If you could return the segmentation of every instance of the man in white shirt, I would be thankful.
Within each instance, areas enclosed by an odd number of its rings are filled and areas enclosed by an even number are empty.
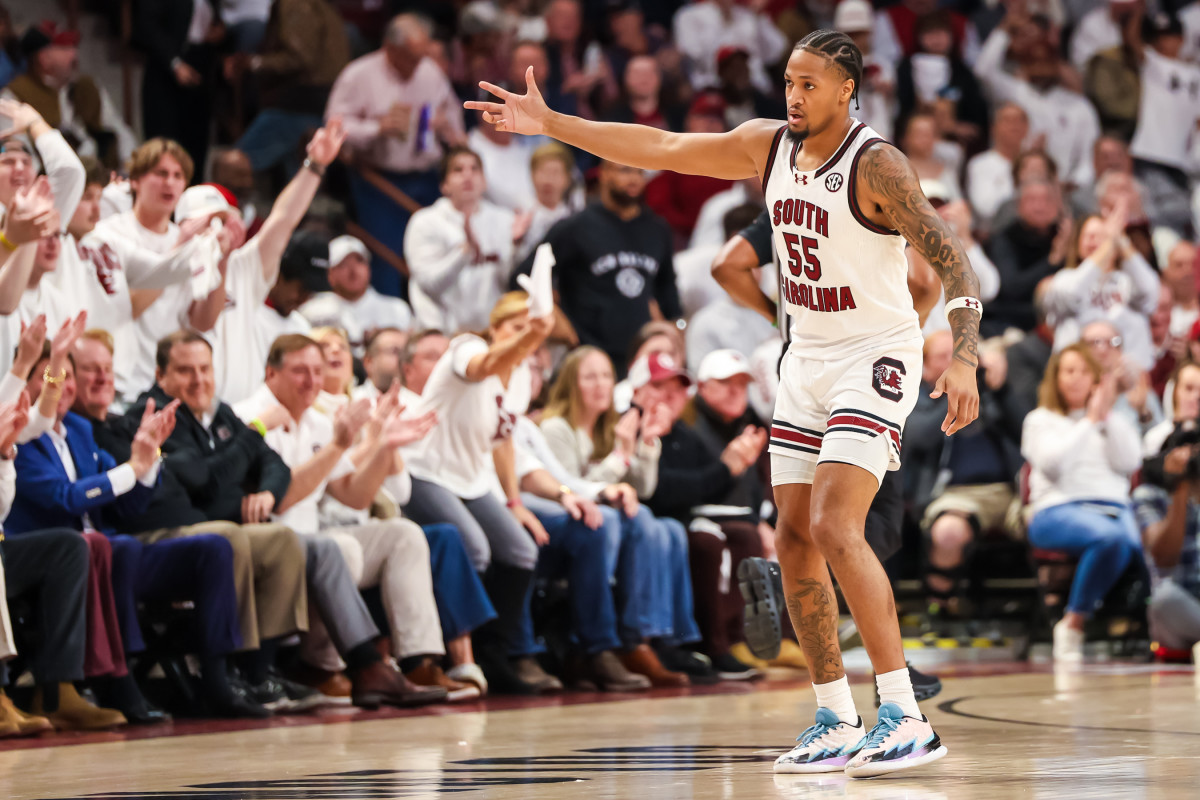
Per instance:
[[[692,4],[683,6],[675,15],[673,23],[674,39],[678,48],[685,58],[691,85],[697,88],[716,86],[716,56],[721,47],[727,45],[740,46],[750,54],[751,79],[756,88],[764,92],[770,92],[776,83],[766,72],[765,65],[775,65],[783,55],[787,47],[787,39],[765,14],[736,4],[733,0],[700,0]]]
[[[1129,45],[1140,62],[1141,88],[1137,125],[1129,150],[1135,161],[1136,172],[1156,210],[1155,224],[1170,227],[1182,235],[1190,227],[1189,182],[1187,171],[1192,165],[1190,153],[1194,145],[1197,122],[1200,118],[1200,66],[1182,60],[1179,56],[1183,43],[1183,27],[1177,19],[1163,16],[1147,19],[1146,30],[1148,37],[1143,45],[1140,31],[1131,31]]]
[[[337,155],[345,139],[339,118],[333,118],[327,125],[314,133],[307,147],[307,157],[303,165],[277,198],[258,232],[229,256],[225,279],[225,307],[207,338],[212,345],[217,396],[235,404],[249,397],[263,382],[263,368],[271,343],[281,333],[309,331],[309,323],[295,310],[316,290],[326,288],[327,256],[323,238],[306,234],[302,237],[292,237],[321,185],[325,169]],[[288,276],[298,270],[311,281],[308,289],[302,280],[297,284],[279,280],[283,260],[288,260]],[[312,242],[317,264],[296,249],[288,256],[292,238]],[[266,305],[269,297],[275,298],[271,306]],[[233,213],[229,207],[221,216]]]
[[[429,545],[420,527],[404,519],[373,520],[346,527],[322,527],[318,504],[326,495],[353,509],[366,510],[385,484],[392,495],[406,500],[407,490],[393,471],[397,447],[414,441],[416,423],[400,418],[397,404],[377,403],[373,413],[369,400],[353,401],[332,419],[313,408],[322,386],[323,357],[319,343],[296,333],[282,337],[273,344],[267,360],[265,384],[233,408],[239,417],[266,430],[264,439],[292,470],[292,481],[283,499],[276,504],[274,518],[302,535],[322,535],[335,539],[359,588],[380,587],[391,631],[393,653],[399,662],[412,657],[443,656],[445,652],[431,574]],[[414,702],[434,702],[469,689],[435,668],[430,685],[412,688]],[[310,626],[307,648],[325,646],[319,626]],[[360,430],[365,432],[358,447],[353,446]]]
[[[497,130],[493,125],[479,124],[467,136],[467,146],[479,156],[484,166],[484,173],[487,178],[486,200],[515,212],[531,209],[535,201],[535,194],[530,172],[532,152],[539,143],[536,138],[515,135],[510,132]]]
[[[994,103],[1015,102],[1024,109],[1029,118],[1031,136],[1045,136],[1046,150],[1056,163],[1062,180],[1077,187],[1090,185],[1094,179],[1092,156],[1094,143],[1100,134],[1099,118],[1093,106],[1085,97],[1061,84],[1062,60],[1048,43],[1038,42],[1023,53],[1018,76],[1005,71],[1005,59],[1011,39],[1009,29],[1023,23],[1011,11],[1004,23],[995,29],[984,43],[975,65],[975,71]]]
[[[135,196],[133,210],[99,221],[84,244],[90,247],[108,245],[117,252],[130,244],[164,256],[181,242],[181,226],[172,222],[171,217],[192,176],[193,166],[191,158],[178,143],[163,139],[152,139],[137,149],[130,161],[130,184]],[[225,292],[220,273],[212,280],[211,271],[220,268],[195,255],[191,280],[130,291],[135,346],[133,362],[120,389],[124,393],[143,391],[153,383],[154,356],[158,340],[183,326],[204,332],[211,330],[225,304]],[[245,228],[226,222],[217,235],[222,260],[241,243]],[[197,215],[195,223],[183,232],[184,236],[207,226],[207,217]],[[212,290],[197,297],[196,287],[205,279]]]
[[[401,380],[401,359],[410,337],[407,332],[394,328],[382,328],[375,331],[367,343],[362,363],[368,379],[353,391],[353,398],[376,398],[389,390],[394,383]]]
[[[1161,282],[1169,290],[1171,297],[1170,335],[1179,340],[1187,339],[1195,322],[1200,316],[1200,293],[1197,288],[1195,267],[1197,256],[1197,248],[1191,241],[1181,240],[1170,251],[1161,275]]]
[[[338,327],[346,332],[354,355],[360,358],[364,355],[365,344],[374,331],[387,327],[407,330],[413,326],[412,310],[406,302],[398,298],[384,296],[370,286],[370,253],[364,244],[354,236],[344,235],[334,238],[329,244],[329,260],[328,281],[332,291],[319,293],[301,307],[300,312],[313,327],[326,326]]]
[[[1014,188],[1012,171],[1013,163],[1022,150],[1023,144],[1029,133],[1029,117],[1021,106],[1014,102],[1006,102],[996,109],[993,116],[991,148],[972,157],[966,166],[967,194],[973,210],[980,224],[987,226],[1002,203],[1012,197]]]
[[[513,264],[514,243],[523,237],[528,220],[520,225],[512,213],[482,199],[486,186],[482,162],[477,154],[465,147],[451,148],[443,160],[441,175],[442,199],[414,214],[404,236],[404,254],[410,269],[410,299],[419,327],[436,328],[452,334],[459,331],[485,329],[493,306],[507,283]]]

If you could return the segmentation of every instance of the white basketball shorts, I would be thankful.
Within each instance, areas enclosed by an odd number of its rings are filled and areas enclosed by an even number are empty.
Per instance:
[[[811,360],[788,350],[780,366],[780,382],[770,437],[772,484],[812,483],[818,462],[837,462],[860,466],[881,481],[885,472],[899,468],[904,423],[915,406],[923,369],[920,339],[884,346],[844,360]]]

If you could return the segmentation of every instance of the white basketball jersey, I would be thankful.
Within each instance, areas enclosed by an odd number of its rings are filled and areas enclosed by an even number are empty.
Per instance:
[[[896,232],[874,224],[861,213],[857,203],[855,180],[860,156],[867,147],[882,140],[870,127],[853,119],[850,132],[832,156],[816,171],[798,172],[794,163],[802,144],[785,137],[786,124],[776,133],[764,175],[764,191],[780,265],[780,303],[790,318],[790,349],[798,355],[825,360],[844,358],[891,341],[906,342],[920,338],[919,323],[908,287],[904,239]]]

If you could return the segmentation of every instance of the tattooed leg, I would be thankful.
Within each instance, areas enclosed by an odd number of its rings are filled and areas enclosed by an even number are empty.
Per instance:
[[[813,683],[822,684],[836,680],[845,675],[838,640],[838,606],[831,582],[826,576],[824,580],[813,578],[793,578],[786,585],[786,603],[801,646],[805,654]]]
[[[812,487],[803,483],[775,487],[775,500],[780,510],[776,533],[776,544],[789,616],[808,663],[813,683],[826,683],[839,679],[844,673],[837,634],[838,608],[827,563],[809,534],[810,495]]]
[[[811,494],[812,538],[832,569],[848,605],[876,673],[883,673],[906,668],[895,603],[890,582],[878,558],[865,540],[865,520],[878,486],[875,477],[861,468],[847,464],[830,462],[818,465]]]

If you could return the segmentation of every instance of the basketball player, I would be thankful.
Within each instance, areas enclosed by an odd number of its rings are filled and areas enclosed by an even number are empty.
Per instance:
[[[503,102],[466,102],[503,131],[553,137],[603,158],[645,169],[668,170],[735,180],[758,176],[762,181],[781,263],[780,295],[791,318],[791,343],[781,367],[781,383],[771,434],[772,481],[780,513],[776,539],[789,613],[806,655],[818,703],[816,723],[803,732],[795,749],[776,760],[777,772],[844,772],[851,777],[867,777],[919,766],[942,757],[947,751],[916,704],[906,665],[888,576],[864,539],[864,519],[884,473],[898,467],[903,423],[913,407],[921,369],[921,335],[906,285],[905,239],[920,251],[942,280],[955,344],[953,364],[937,382],[933,396],[950,398],[942,430],[950,435],[975,420],[977,409],[978,284],[960,243],[922,194],[917,176],[905,157],[848,114],[862,79],[862,54],[846,34],[818,29],[796,44],[784,72],[788,124],[755,119],[723,134],[678,134],[638,125],[593,122],[552,112],[546,105],[529,70],[525,95],[480,83]],[[874,667],[881,700],[877,724],[868,731],[855,709],[837,643],[837,605],[828,569],[838,578]]]

